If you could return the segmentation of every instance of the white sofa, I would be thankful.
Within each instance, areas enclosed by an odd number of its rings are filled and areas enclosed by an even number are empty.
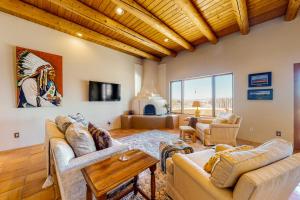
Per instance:
[[[181,154],[175,154],[172,158],[167,160],[167,194],[174,200],[197,200],[201,199],[210,200],[287,200],[294,189],[300,181],[300,153],[291,156],[273,163],[264,167],[246,173],[241,176],[234,188],[221,189],[214,186],[210,180],[210,174],[203,170],[204,165],[215,152],[213,149],[203,151],[185,155]]]
[[[196,125],[196,136],[202,141],[204,145],[210,146],[211,145],[222,144],[226,144],[234,146],[236,146],[236,140],[238,133],[242,120],[242,118],[238,116],[238,117],[235,124],[213,123],[213,119],[206,119],[200,118],[198,119],[198,123]]]
[[[45,144],[49,154],[47,161],[48,170],[50,168],[49,161],[54,165],[60,193],[62,200],[86,200],[86,184],[80,169],[97,162],[105,159],[115,154],[128,150],[128,146],[117,141],[113,139],[113,146],[109,148],[99,151],[84,155],[76,158],[74,152],[65,139],[64,134],[60,132],[55,123],[50,120],[46,120],[46,139]]]

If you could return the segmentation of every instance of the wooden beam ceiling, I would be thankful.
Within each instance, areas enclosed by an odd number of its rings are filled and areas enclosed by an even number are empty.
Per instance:
[[[162,53],[166,55],[176,56],[176,53],[150,40],[138,33],[130,29],[116,21],[91,8],[80,2],[76,0],[51,0],[49,1],[71,12],[84,18],[97,24],[98,25],[106,27],[115,32],[133,40],[139,43],[149,47]]]
[[[147,10],[133,0],[110,0],[114,3],[127,11],[138,18],[142,20],[150,26],[152,27],[167,37],[183,47],[188,50],[193,51],[194,47],[188,42],[173,30],[161,21],[155,16]]]
[[[1,11],[23,18],[36,23],[67,33],[71,35],[75,36],[79,33],[81,33],[83,39],[93,42],[115,49],[148,59],[159,61],[160,59],[146,52],[144,52],[134,47],[128,45],[96,32],[74,23],[64,19],[51,14],[40,9],[18,0],[0,0],[0,11]]]
[[[237,22],[239,26],[240,32],[240,33],[244,35],[249,33],[249,23],[247,7],[246,0],[231,0],[232,2],[233,10],[236,17]]]
[[[201,32],[211,43],[216,44],[218,40],[217,37],[206,21],[202,16],[197,10],[190,0],[175,0],[175,1],[178,6],[190,19],[198,28]]]
[[[289,0],[289,2],[285,17],[286,22],[287,21],[290,21],[296,18],[297,15],[300,7],[300,0]]]

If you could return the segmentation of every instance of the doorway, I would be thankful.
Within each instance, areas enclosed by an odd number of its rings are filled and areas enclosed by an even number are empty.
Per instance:
[[[296,63],[298,64],[294,64],[294,149],[296,150],[300,150],[300,63]]]

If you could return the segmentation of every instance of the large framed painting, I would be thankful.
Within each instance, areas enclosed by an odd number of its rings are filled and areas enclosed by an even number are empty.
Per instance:
[[[273,100],[273,89],[251,89],[249,90],[248,91],[248,100]]]
[[[17,108],[44,107],[55,107],[61,105],[63,94],[63,85],[62,62],[62,58],[61,56],[43,52],[20,47],[16,47],[17,87]]]
[[[272,86],[272,72],[265,72],[263,73],[249,74],[248,79],[248,86],[251,87],[267,87]]]

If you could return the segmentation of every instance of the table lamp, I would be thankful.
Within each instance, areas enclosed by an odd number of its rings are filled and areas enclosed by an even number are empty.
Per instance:
[[[200,101],[193,101],[192,107],[196,107],[197,108],[195,112],[195,117],[200,117],[200,110],[199,109],[200,105]]]

